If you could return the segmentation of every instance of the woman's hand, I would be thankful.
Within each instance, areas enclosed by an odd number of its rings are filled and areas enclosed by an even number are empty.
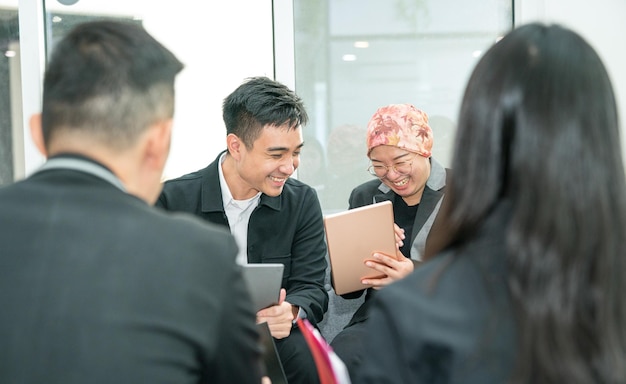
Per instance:
[[[414,269],[414,264],[412,260],[405,257],[398,251],[398,258],[380,253],[373,253],[372,258],[365,261],[366,266],[381,273],[382,277],[378,278],[368,278],[361,281],[364,284],[370,285],[375,289],[379,289],[405,277],[411,273]]]
[[[396,224],[394,222],[394,230],[395,234],[396,244],[398,251],[398,259],[402,256],[399,250],[404,244],[405,235],[405,231]]]

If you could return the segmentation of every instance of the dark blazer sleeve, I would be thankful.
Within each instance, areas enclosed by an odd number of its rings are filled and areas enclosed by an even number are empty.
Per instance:
[[[298,215],[300,215],[292,244],[292,260],[288,291],[286,300],[293,305],[297,305],[305,311],[310,322],[315,324],[321,321],[328,307],[328,294],[324,286],[325,275],[327,266],[325,237],[322,211],[315,192],[312,188],[306,188],[302,205],[299,210]]]
[[[413,278],[395,283],[377,293],[376,297],[371,300],[366,325],[368,336],[364,342],[365,353],[359,370],[352,383],[392,384],[399,383],[450,383],[451,364],[454,357],[453,348],[444,337],[438,338],[445,327],[439,327],[440,321],[432,319],[445,319],[450,313],[454,313],[454,304],[450,305],[444,300],[436,301],[426,292],[429,285],[420,280]],[[451,322],[455,324],[461,319],[455,319]],[[455,335],[459,340],[464,338],[459,335]],[[427,282],[429,274],[425,274]]]
[[[364,341],[366,346],[363,363],[357,373],[357,377],[352,378],[353,383],[372,384],[388,384],[416,382],[415,378],[407,377],[407,369],[410,363],[406,362],[399,346],[404,345],[403,334],[398,332],[393,325],[395,322],[393,309],[389,307],[390,301],[380,301],[373,299],[373,304],[370,308],[367,323],[368,330],[376,330],[368,333],[368,337]],[[416,321],[415,327],[419,326]]]
[[[514,309],[508,288],[506,258],[500,256],[506,253],[506,221],[510,214],[509,207],[498,208],[486,224],[478,229],[474,239],[439,254],[410,275],[378,292],[370,302],[369,318],[365,324],[367,336],[362,361],[353,383],[453,383],[476,384],[509,382],[515,365],[518,335]]]

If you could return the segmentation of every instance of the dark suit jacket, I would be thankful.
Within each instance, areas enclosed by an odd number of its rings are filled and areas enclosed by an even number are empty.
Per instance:
[[[238,267],[234,263],[236,246],[230,234],[187,215],[173,215],[160,211],[93,174],[75,169],[48,169],[0,190],[0,383],[81,383],[260,383],[258,337],[255,327],[255,316]],[[110,174],[99,165],[89,162],[89,166]]]
[[[508,207],[500,206],[479,231],[476,237],[462,247],[449,250],[428,261],[408,277],[381,290],[372,301],[368,320],[365,324],[367,333],[362,363],[353,383],[397,384],[402,383],[465,383],[469,384],[506,383],[513,367],[516,348],[516,328],[507,283],[507,267],[505,248],[505,230],[510,212]]]
[[[275,197],[261,195],[259,204],[252,213],[249,221],[247,251],[249,263],[283,263],[285,266],[282,285],[287,291],[286,301],[299,307],[306,312],[307,317],[312,324],[321,321],[328,305],[328,294],[324,287],[326,265],[326,246],[321,208],[314,189],[294,179],[288,179],[281,194]],[[228,228],[228,223],[223,204],[218,171],[220,154],[209,166],[196,172],[166,182],[156,205],[172,211],[180,211],[192,213],[207,221]]]

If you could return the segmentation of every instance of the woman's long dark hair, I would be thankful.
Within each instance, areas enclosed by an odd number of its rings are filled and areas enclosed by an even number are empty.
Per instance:
[[[448,186],[440,219],[447,237],[436,241],[428,254],[464,243],[503,198],[510,201],[513,207],[507,233],[508,281],[519,329],[517,363],[511,382],[516,383],[626,383],[626,214],[626,185],[621,153],[616,103],[608,74],[596,52],[576,33],[557,25],[528,24],[511,32],[489,50],[477,65],[468,83],[461,108],[452,167],[454,171]]]

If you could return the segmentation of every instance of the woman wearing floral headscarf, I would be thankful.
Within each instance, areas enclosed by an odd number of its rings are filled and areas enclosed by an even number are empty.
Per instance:
[[[404,277],[413,271],[415,265],[422,260],[426,239],[440,206],[446,181],[446,170],[431,157],[433,137],[427,114],[410,104],[393,104],[379,108],[369,121],[366,139],[368,156],[372,165],[367,169],[376,179],[361,184],[352,191],[349,201],[349,209],[389,200],[393,203],[394,216],[398,246],[398,255],[373,254],[373,260],[368,261],[367,265],[383,274],[384,278],[363,280],[363,283],[373,286],[366,293],[365,301],[357,310],[348,324],[333,340],[331,344],[334,350],[346,364],[352,376],[357,369],[361,360],[362,342],[367,336],[363,327],[370,301],[376,290]],[[352,299],[360,297],[364,291],[341,296]]]

